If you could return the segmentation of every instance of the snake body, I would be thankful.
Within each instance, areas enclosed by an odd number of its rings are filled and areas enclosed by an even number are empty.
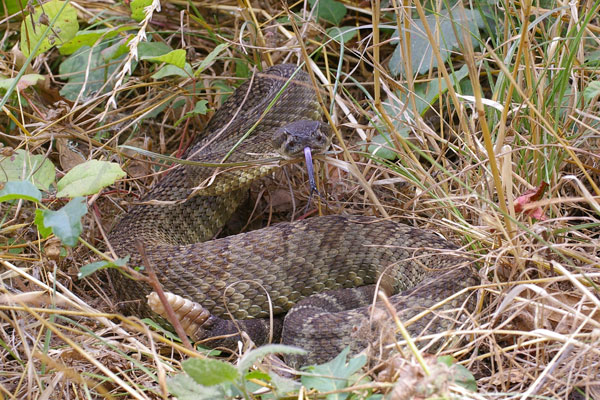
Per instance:
[[[355,216],[326,216],[277,225],[220,239],[212,239],[243,200],[252,181],[271,172],[276,166],[266,165],[250,168],[225,170],[215,175],[214,168],[180,165],[168,172],[113,228],[109,240],[119,256],[131,255],[130,265],[141,265],[140,255],[135,251],[134,240],[141,240],[145,245],[147,256],[165,290],[195,306],[177,310],[180,316],[191,321],[186,332],[195,339],[212,339],[208,345],[234,347],[240,330],[244,330],[258,345],[269,340],[269,314],[274,314],[273,329],[277,340],[282,329],[284,343],[296,345],[309,351],[308,356],[292,356],[287,359],[294,365],[324,361],[336,355],[346,346],[357,352],[371,342],[369,312],[378,280],[401,318],[408,319],[476,282],[476,277],[465,259],[454,254],[455,246],[432,233],[387,220]],[[308,75],[292,65],[278,65],[258,74],[238,88],[213,116],[201,136],[184,155],[187,159],[215,163],[220,163],[246,132],[252,131],[226,160],[232,162],[259,159],[271,152],[274,132],[302,120],[319,118],[318,103]],[[128,312],[141,316],[155,315],[145,298],[150,291],[149,286],[113,271],[112,275],[117,294]],[[454,298],[408,327],[412,333],[437,332],[448,328],[455,321],[443,312],[464,305],[471,309],[473,302],[463,295]]]

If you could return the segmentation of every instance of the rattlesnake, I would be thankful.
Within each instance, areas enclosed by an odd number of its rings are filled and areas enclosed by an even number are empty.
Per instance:
[[[435,234],[388,220],[359,216],[322,216],[296,222],[279,224],[251,232],[219,239],[212,239],[243,200],[252,181],[273,171],[276,165],[262,165],[250,168],[226,169],[215,175],[215,168],[180,165],[167,173],[117,224],[108,238],[119,256],[131,255],[130,265],[141,265],[140,257],[135,251],[134,240],[140,240],[144,243],[149,260],[165,290],[195,303],[198,320],[186,330],[196,340],[240,332],[243,328],[258,345],[268,340],[270,310],[274,315],[275,340],[279,340],[279,333],[283,324],[283,342],[307,349],[310,355],[287,359],[294,365],[327,360],[348,345],[356,352],[365,347],[372,338],[364,333],[369,324],[369,303],[373,301],[374,285],[382,274],[381,286],[391,297],[391,302],[403,320],[409,318],[477,282],[476,276],[466,259],[455,254],[456,247]],[[307,74],[293,65],[278,65],[255,75],[239,87],[214,115],[200,137],[185,154],[186,159],[214,163],[220,163],[246,132],[251,132],[231,154],[225,162],[251,161],[264,158],[273,152],[274,131],[278,147],[282,140],[278,135],[292,122],[319,119],[319,107],[314,89]],[[146,284],[112,272],[119,298],[127,305],[127,311],[142,316],[153,315],[145,299],[150,290]],[[469,310],[474,303],[462,294],[410,326],[410,332],[418,333],[425,329],[435,332],[446,329],[455,321],[442,312],[466,304]],[[214,346],[234,347],[237,336],[207,342]],[[336,310],[347,310],[332,313],[323,309],[333,305]],[[337,290],[356,286],[365,286],[358,290]]]

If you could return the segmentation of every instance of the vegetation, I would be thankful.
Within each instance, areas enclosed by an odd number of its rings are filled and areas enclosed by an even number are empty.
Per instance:
[[[394,0],[223,1],[219,2],[132,0],[27,2],[2,1],[0,173],[0,399],[43,398],[291,398],[364,399],[393,398],[600,398],[600,245],[600,45],[600,0],[567,3],[551,1],[401,2]],[[118,315],[103,268],[123,266],[128,259],[112,260],[105,235],[119,215],[158,179],[172,159],[156,155],[178,156],[231,91],[256,70],[280,62],[300,62],[323,87],[323,112],[337,129],[332,152],[318,160],[322,196],[310,213],[377,215],[435,231],[460,244],[478,266],[483,283],[470,291],[478,300],[479,308],[452,332],[419,338],[388,339],[384,358],[372,351],[351,358],[344,352],[328,364],[310,367],[294,378],[272,353],[295,351],[278,345],[254,349],[248,345],[231,357],[184,347],[176,336],[150,322]],[[310,196],[303,165],[294,165],[252,187],[250,202],[239,231],[299,217]],[[438,357],[427,354],[427,343],[451,338]]]

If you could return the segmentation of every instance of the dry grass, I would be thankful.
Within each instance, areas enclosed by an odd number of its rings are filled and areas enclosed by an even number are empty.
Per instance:
[[[0,399],[168,398],[165,377],[181,370],[180,360],[198,355],[153,332],[141,322],[114,314],[115,305],[103,282],[104,272],[80,282],[76,276],[78,268],[98,258],[90,248],[105,249],[105,234],[128,201],[135,201],[159,176],[147,158],[118,150],[117,145],[125,143],[176,156],[207,121],[203,115],[175,123],[193,108],[195,95],[216,109],[226,91],[251,64],[305,61],[323,87],[324,107],[337,128],[334,151],[320,166],[326,199],[319,212],[387,215],[405,223],[433,230],[462,245],[477,262],[483,283],[472,291],[480,299],[478,312],[449,335],[467,339],[448,352],[476,376],[479,392],[470,394],[455,383],[439,390],[449,396],[472,398],[600,398],[600,254],[598,244],[600,221],[600,138],[598,97],[583,106],[582,91],[599,78],[591,52],[600,42],[597,2],[567,6],[533,26],[529,25],[548,9],[511,2],[505,5],[503,37],[487,40],[475,51],[469,42],[439,69],[415,80],[392,77],[386,65],[395,46],[385,29],[374,35],[372,26],[401,26],[412,23],[398,9],[380,13],[377,2],[348,2],[344,26],[360,27],[357,36],[343,47],[326,39],[324,28],[296,5],[297,27],[279,24],[289,12],[278,1],[254,1],[251,8],[240,8],[237,2],[199,3],[172,1],[145,26],[148,36],[188,50],[188,61],[203,60],[219,42],[230,44],[196,80],[173,77],[153,81],[156,64],[140,62],[132,77],[115,72],[122,80],[109,93],[81,96],[73,103],[55,103],[61,82],[56,65],[63,58],[55,49],[34,60],[33,69],[49,77],[47,88],[21,94],[32,106],[22,106],[11,99],[2,114],[4,146],[47,155],[61,173],[88,158],[119,161],[129,177],[89,198],[82,237],[87,242],[61,254],[58,240],[40,238],[33,224],[34,207],[30,203],[2,204],[0,288]],[[303,166],[293,166],[253,187],[250,206],[252,213],[240,224],[253,227],[298,217],[309,196]],[[473,87],[470,99],[460,95],[453,86],[436,100],[435,109],[422,116],[414,112],[417,100],[415,86],[426,80],[447,80],[465,64]],[[124,4],[77,2],[80,21],[99,15],[103,26],[118,26],[129,13]],[[422,382],[422,367],[410,356],[409,366],[389,362],[367,387],[388,392],[391,386],[382,383],[394,376]],[[379,133],[373,127],[407,127],[407,135],[392,134],[386,146],[398,156],[394,163],[368,156],[363,145]],[[526,211],[540,208],[546,219],[534,219],[514,205],[517,198],[544,181],[549,185],[540,198],[525,205]],[[144,114],[173,99],[181,99],[185,107],[168,107],[149,119]],[[394,109],[383,104],[403,92],[407,105]],[[4,35],[2,46],[6,61],[16,38]],[[439,57],[440,37],[430,32],[435,57]],[[19,68],[5,61],[1,72],[13,76]],[[482,102],[486,98],[506,107],[500,113]],[[405,61],[412,59],[406,37],[401,38]],[[65,202],[49,196],[46,205],[56,209]],[[412,393],[396,386],[394,399]],[[8,33],[16,31],[17,25],[3,21]],[[304,392],[289,398],[317,398]],[[22,124],[22,129],[10,121],[9,114]],[[584,19],[592,17],[579,36]],[[421,14],[423,5],[417,2],[414,9]],[[119,108],[108,106],[114,98]],[[195,7],[205,19],[196,18]]]

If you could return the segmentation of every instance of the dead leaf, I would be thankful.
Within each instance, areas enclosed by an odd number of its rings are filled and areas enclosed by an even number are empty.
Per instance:
[[[122,149],[123,154],[129,157],[135,157],[135,159],[131,159],[126,169],[130,177],[139,178],[147,176],[152,173],[151,166],[148,162],[143,161],[144,157],[132,150],[126,149]],[[148,151],[152,151],[152,145],[149,138],[138,137],[129,140],[124,143],[124,145],[143,149]]]
[[[76,145],[73,145],[68,139],[62,138],[56,138],[56,145],[59,155],[59,161],[63,172],[67,172],[74,167],[86,161],[85,157],[79,150]]]
[[[64,306],[67,304],[58,297],[52,298],[44,291],[33,291],[17,294],[5,294],[0,296],[0,304],[15,305],[25,304],[29,306],[39,307],[54,306]]]
[[[517,304],[518,315],[512,320],[516,328],[523,331],[529,331],[541,328],[551,330],[560,334],[571,334],[575,328],[582,324],[585,318],[589,318],[600,324],[600,314],[593,303],[580,295],[568,294],[563,291],[550,288],[544,288],[531,284],[523,284],[515,287],[506,294],[502,302],[494,314],[499,316],[509,305],[518,303],[517,297],[528,299],[521,303]],[[581,330],[589,333],[595,328],[596,324],[587,323]],[[507,313],[512,313],[516,310],[511,308]]]
[[[44,248],[44,252],[45,254],[50,260],[57,261],[60,259],[60,255],[61,249],[62,248],[60,240],[57,238],[51,238],[45,243]]]
[[[538,187],[527,191],[516,199],[514,203],[515,212],[521,213],[525,211],[526,215],[530,216],[538,220],[543,221],[548,218],[545,216],[541,207],[537,207],[529,210],[525,210],[526,205],[540,199],[543,193],[548,185],[546,182],[542,182]]]
[[[499,386],[509,384],[522,383],[528,381],[529,377],[521,371],[514,369],[506,370],[500,372],[496,372],[491,378],[489,383],[494,386]]]

